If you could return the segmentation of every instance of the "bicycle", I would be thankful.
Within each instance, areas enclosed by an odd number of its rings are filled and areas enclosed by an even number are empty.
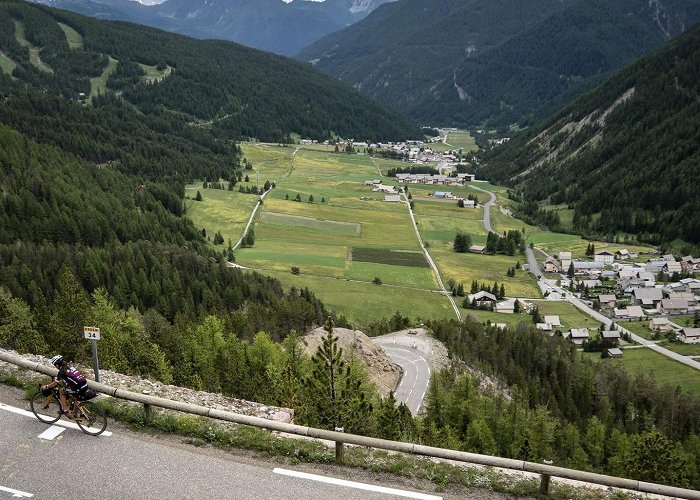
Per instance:
[[[65,416],[76,423],[81,430],[85,433],[96,437],[105,431],[107,423],[106,411],[92,401],[81,401],[71,394],[66,394],[66,402],[73,412],[72,416],[65,414]],[[57,386],[42,392],[40,384],[39,389],[33,396],[30,402],[31,410],[41,423],[52,424],[58,421],[62,416],[59,391]]]

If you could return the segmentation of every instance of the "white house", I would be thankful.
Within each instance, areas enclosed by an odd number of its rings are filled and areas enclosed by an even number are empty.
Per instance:
[[[559,252],[559,253],[558,257],[561,263],[561,268],[562,272],[566,273],[568,270],[571,264],[572,260],[572,253],[570,252]]]
[[[690,344],[696,344],[700,343],[700,328],[683,328],[678,336],[678,339],[685,343]]]
[[[604,250],[595,253],[594,260],[596,262],[601,262],[605,264],[613,264],[615,255],[613,253],[606,250]]]

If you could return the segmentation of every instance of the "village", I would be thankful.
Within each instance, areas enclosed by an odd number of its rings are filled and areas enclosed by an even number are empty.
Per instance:
[[[658,337],[673,339],[688,344],[700,344],[700,281],[693,276],[700,270],[700,258],[687,256],[678,261],[670,254],[645,260],[623,248],[614,252],[603,250],[593,253],[592,260],[573,260],[570,252],[561,252],[555,257],[545,259],[543,270],[550,275],[554,274],[560,287],[568,290],[587,304],[615,322],[646,321],[649,329]],[[587,332],[570,332],[572,340],[579,344],[588,337]],[[556,325],[548,325],[546,321],[537,327],[547,331]],[[619,334],[609,333],[607,340],[619,338]],[[551,298],[559,298],[557,292],[552,292]]]

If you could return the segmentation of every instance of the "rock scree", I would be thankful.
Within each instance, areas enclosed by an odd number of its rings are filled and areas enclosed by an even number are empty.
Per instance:
[[[347,356],[354,350],[355,355],[365,364],[370,379],[374,384],[381,395],[385,397],[395,390],[401,376],[401,370],[390,358],[382,348],[374,343],[370,337],[358,330],[353,330],[342,328],[334,328],[333,332],[338,338],[338,346],[343,349],[343,355]],[[326,333],[323,327],[319,327],[306,334],[301,340],[307,354],[312,357],[322,344],[322,338]]]

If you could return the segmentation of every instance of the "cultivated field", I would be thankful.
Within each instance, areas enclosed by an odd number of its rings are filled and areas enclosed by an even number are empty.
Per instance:
[[[249,185],[254,185],[256,172],[261,184],[267,180],[274,181],[277,186],[266,198],[255,223],[255,243],[253,247],[237,249],[236,263],[280,278],[288,286],[308,286],[330,307],[357,322],[368,323],[399,311],[413,318],[454,317],[448,299],[430,291],[437,289],[436,280],[421,251],[405,204],[384,202],[384,194],[372,192],[372,186],[364,186],[364,181],[379,178],[377,167],[369,156],[338,154],[291,147],[243,144],[244,156],[253,166],[253,170],[244,170],[250,179]],[[209,236],[220,230],[226,240],[237,241],[258,197],[238,192],[239,184],[231,191],[205,189],[198,183],[187,187],[188,214],[198,227],[205,227]],[[203,195],[203,202],[193,201],[197,189]],[[291,273],[291,267],[300,268],[298,276]],[[372,284],[378,277],[382,285]]]

